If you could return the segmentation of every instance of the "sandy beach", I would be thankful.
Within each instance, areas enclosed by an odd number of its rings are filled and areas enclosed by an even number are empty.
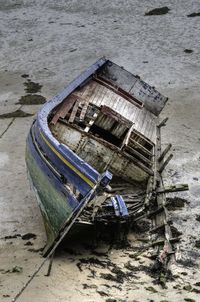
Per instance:
[[[0,120],[0,301],[11,301],[42,261],[41,250],[45,246],[46,237],[40,212],[34,195],[28,181],[25,162],[25,149],[27,133],[36,113],[41,105],[18,104],[21,97],[27,95],[25,83],[27,78],[43,87],[37,94],[49,100],[62,88],[101,56],[105,56],[131,72],[138,75],[170,98],[160,118],[170,117],[167,126],[162,128],[162,142],[163,148],[170,142],[173,146],[173,158],[167,167],[164,179],[166,184],[188,183],[189,192],[172,194],[168,197],[184,197],[185,203],[180,207],[173,207],[169,212],[174,226],[182,238],[178,246],[180,256],[178,262],[172,267],[173,278],[167,282],[165,289],[156,283],[156,278],[149,269],[153,262],[149,259],[147,249],[141,250],[148,241],[148,235],[141,227],[133,231],[129,236],[129,245],[115,248],[100,242],[94,246],[92,237],[81,240],[69,240],[56,252],[51,275],[46,277],[47,263],[17,301],[22,302],[74,302],[78,301],[87,302],[123,302],[150,301],[159,302],[186,301],[190,302],[199,301],[200,287],[199,259],[200,253],[200,107],[200,68],[199,58],[200,54],[199,31],[200,16],[186,17],[190,14],[200,12],[199,1],[146,1],[92,1],[15,0],[0,1],[0,116],[6,114]],[[145,12],[164,6],[169,8],[168,14],[145,16]],[[21,110],[17,116],[8,115],[17,110]]]

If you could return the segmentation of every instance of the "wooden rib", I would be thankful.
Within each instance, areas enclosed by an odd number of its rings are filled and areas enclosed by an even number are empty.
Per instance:
[[[63,102],[52,119],[50,123],[51,124],[55,125],[60,117],[64,118],[67,114],[74,104],[76,100],[76,99],[72,94],[69,98],[64,101]]]
[[[81,101],[79,98],[75,103],[69,119],[69,123],[73,123],[78,109],[79,105]]]
[[[154,174],[153,170],[149,168],[140,161],[133,156],[126,152],[121,153],[124,154],[127,158],[131,159],[129,160],[131,161],[138,166],[144,171],[148,174],[152,176],[154,175]]]
[[[144,156],[140,153],[131,147],[130,146],[126,146],[125,149],[126,149],[131,153],[135,155],[141,159],[142,161],[148,165],[151,165],[152,163],[152,161],[151,161]]]
[[[85,114],[86,116],[87,109],[89,105],[89,99],[87,102],[86,100],[82,108],[80,115],[80,121],[83,121],[85,118]]]
[[[154,155],[142,145],[136,141],[134,139],[130,138],[131,143],[134,145],[135,144],[148,155],[152,157]]]

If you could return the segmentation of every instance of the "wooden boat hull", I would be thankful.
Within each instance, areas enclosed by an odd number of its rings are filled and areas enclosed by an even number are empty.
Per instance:
[[[47,236],[47,243],[46,250],[51,246],[65,222],[72,213],[77,206],[77,202],[73,199],[63,186],[62,184],[40,156],[37,151],[32,141],[30,133],[27,141],[26,158],[26,162],[31,182],[36,195],[37,199],[43,218],[45,228]]]
[[[52,111],[56,108],[64,101],[79,87],[84,85],[96,71],[106,64],[111,65],[106,59],[102,58],[90,67],[71,83],[60,93],[42,107],[38,114],[36,119],[33,124],[27,139],[26,158],[27,167],[34,190],[36,194],[43,217],[47,235],[47,246],[45,252],[49,251],[55,243],[60,233],[77,210],[83,205],[83,201],[91,194],[92,199],[99,191],[103,192],[108,185],[112,178],[113,173],[122,178],[127,175],[131,179],[141,182],[147,182],[149,175],[153,175],[151,168],[145,167],[132,156],[130,162],[128,155],[120,154],[120,148],[116,149],[115,154],[115,158],[112,154],[112,149],[106,144],[102,144],[98,139],[92,138],[88,139],[87,135],[78,134],[83,136],[77,140],[78,133],[75,129],[65,128],[66,133],[71,131],[76,146],[85,139],[85,143],[86,149],[77,150],[74,146],[58,140],[49,125],[49,121]],[[109,203],[106,209],[113,207],[117,217],[126,217],[128,214],[123,198],[117,195],[111,198],[111,206]],[[87,149],[89,139],[93,144],[93,150],[100,150],[104,155],[101,160],[99,157],[95,158],[95,151],[93,157],[82,156],[88,152],[92,154],[92,149]],[[123,95],[125,99],[134,98],[123,91],[112,87],[115,92],[119,93],[120,97]],[[158,98],[160,103],[165,103],[167,99],[163,99],[154,91],[149,92],[156,98]],[[141,90],[144,94],[145,89],[149,90],[151,86],[146,86],[141,82]],[[110,165],[112,174],[105,169]],[[150,145],[150,141],[146,138],[145,143]],[[144,112],[143,117],[147,116],[147,111]],[[106,83],[106,87],[111,85]],[[135,150],[134,154],[139,154]],[[105,161],[107,155],[108,162]],[[141,136],[142,141],[145,138]],[[143,160],[144,156],[139,158]],[[147,106],[151,106],[150,102]]]

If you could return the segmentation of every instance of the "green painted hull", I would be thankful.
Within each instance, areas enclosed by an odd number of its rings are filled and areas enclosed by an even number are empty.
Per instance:
[[[68,218],[71,214],[73,210],[68,203],[64,194],[58,190],[53,186],[51,181],[38,164],[38,163],[32,154],[28,146],[27,145],[26,154],[26,161],[30,177],[31,182],[34,190],[36,194],[39,205],[43,218],[47,236],[47,245],[45,250],[48,250],[48,247],[51,246],[54,241],[58,235],[60,230]]]

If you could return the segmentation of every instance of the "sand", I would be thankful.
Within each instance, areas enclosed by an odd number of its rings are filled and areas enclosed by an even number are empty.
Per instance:
[[[175,194],[188,200],[183,208],[170,212],[174,226],[183,234],[179,247],[181,260],[174,267],[175,280],[167,283],[167,289],[153,283],[155,279],[150,276],[147,269],[152,263],[146,251],[139,256],[134,254],[146,243],[139,240],[144,234],[134,234],[129,237],[130,246],[117,249],[99,243],[97,247],[75,242],[67,242],[64,248],[57,252],[50,277],[45,277],[47,264],[39,273],[18,301],[56,302],[97,301],[144,301],[193,301],[199,301],[199,262],[200,250],[195,246],[200,234],[200,222],[195,219],[200,213],[200,128],[199,119],[200,115],[199,84],[200,77],[199,66],[199,17],[187,18],[188,14],[200,12],[199,1],[108,1],[71,1],[7,0],[0,3],[0,114],[12,112],[20,108],[25,112],[35,114],[41,105],[22,105],[16,104],[22,96],[26,95],[24,83],[27,79],[21,76],[27,74],[31,80],[42,85],[40,94],[48,100],[83,70],[103,55],[141,77],[170,98],[160,118],[169,117],[168,125],[162,129],[164,147],[170,141],[173,145],[173,159],[167,167],[165,178],[165,183],[189,183],[190,192]],[[46,238],[40,213],[33,193],[30,189],[26,173],[24,157],[26,136],[34,116],[12,117],[0,120],[0,238],[0,301],[11,301],[43,259],[37,249],[44,247]],[[143,16],[147,11],[166,5],[170,10],[167,14],[158,16]],[[77,265],[81,259],[98,258],[104,264],[82,264],[82,272]],[[117,281],[105,280],[105,274],[119,275],[120,271],[127,275]],[[28,233],[36,234],[36,239],[24,240],[18,234],[23,235]],[[6,236],[15,236],[16,238],[2,239]],[[183,52],[187,48],[194,52]],[[112,269],[117,266],[118,272]]]

